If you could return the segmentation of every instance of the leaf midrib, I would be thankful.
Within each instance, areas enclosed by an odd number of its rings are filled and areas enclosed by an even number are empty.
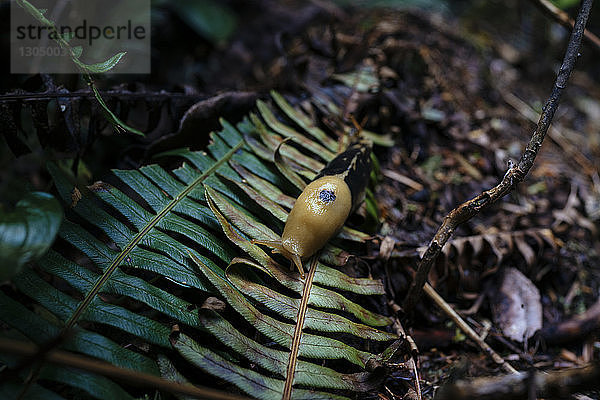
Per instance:
[[[214,164],[189,185],[178,195],[162,210],[152,218],[146,226],[137,233],[134,237],[114,259],[94,285],[92,287],[67,321],[63,330],[64,331],[72,328],[87,308],[103,286],[110,278],[113,273],[122,261],[126,259],[134,248],[139,244],[143,237],[151,231],[158,223],[163,218],[170,213],[173,208],[217,169],[230,158],[232,157],[235,152],[241,148],[244,143],[242,140],[224,155],[221,159],[217,160]]]
[[[304,283],[304,288],[298,310],[295,329],[290,347],[290,351],[286,373],[286,378],[282,395],[282,400],[290,400],[292,395],[294,377],[295,375],[298,358],[299,349],[301,341],[303,328],[311,290],[316,269],[318,265],[319,252],[311,260],[309,272]]]

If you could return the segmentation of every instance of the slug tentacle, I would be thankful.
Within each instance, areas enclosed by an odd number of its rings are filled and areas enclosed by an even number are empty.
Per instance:
[[[267,246],[272,248],[272,253],[278,253],[282,254],[285,258],[289,259],[297,268],[302,279],[305,275],[300,255],[295,252],[287,250],[284,244],[281,239],[278,240],[251,240],[251,244],[259,244]]]
[[[282,249],[282,243],[280,239],[278,240],[256,240],[254,239],[250,241],[253,244],[260,244],[273,248],[274,250],[278,250]]]

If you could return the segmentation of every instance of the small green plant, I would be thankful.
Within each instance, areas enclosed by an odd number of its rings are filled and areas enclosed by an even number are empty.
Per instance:
[[[91,74],[96,74],[108,72],[116,66],[127,52],[120,52],[102,62],[93,64],[87,64],[79,61],[84,49],[80,46],[71,46],[69,42],[73,34],[60,34],[56,28],[55,24],[44,16],[46,10],[39,9],[26,0],[16,0],[17,4],[43,25],[51,32],[50,36],[56,41],[61,48],[67,51],[71,59],[81,72],[88,85],[91,89],[96,99],[100,105],[106,117],[113,125],[116,131],[127,131],[144,137],[144,133],[134,128],[129,126],[119,119],[107,106],[95,85]]]

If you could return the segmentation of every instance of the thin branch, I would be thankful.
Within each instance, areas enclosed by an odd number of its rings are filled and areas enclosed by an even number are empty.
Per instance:
[[[514,374],[519,373],[486,343],[460,316],[435,290],[432,286],[425,282],[424,289],[425,293],[444,311],[465,334],[471,339],[489,356],[501,367],[508,373]]]
[[[419,300],[425,283],[432,265],[443,247],[459,225],[469,220],[483,210],[487,208],[513,190],[516,185],[523,180],[533,165],[558,106],[560,98],[577,59],[583,35],[593,0],[583,0],[562,64],[558,72],[556,81],[549,98],[546,102],[536,128],[531,137],[517,165],[511,165],[500,183],[492,189],[484,192],[454,209],[446,216],[420,261],[415,275],[403,303],[404,312],[409,312]]]
[[[146,388],[150,387],[174,394],[179,394],[203,399],[226,400],[241,400],[246,398],[244,397],[222,392],[212,389],[196,387],[190,384],[183,384],[168,380],[155,376],[124,368],[118,367],[106,362],[64,351],[55,349],[47,352],[44,356],[44,361],[79,369],[114,379],[125,381],[131,384]],[[8,354],[13,354],[28,357],[40,354],[40,349],[33,344],[6,338],[0,338],[0,352]]]

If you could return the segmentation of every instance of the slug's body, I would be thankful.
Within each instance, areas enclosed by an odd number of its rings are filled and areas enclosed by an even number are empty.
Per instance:
[[[301,261],[310,257],[325,245],[343,226],[350,213],[355,210],[362,200],[371,170],[371,143],[366,141],[360,141],[351,145],[324,167],[315,179],[308,185],[297,199],[287,219],[281,239],[274,241],[252,241],[274,248],[273,252],[279,252],[294,263],[304,278],[304,272]]]

